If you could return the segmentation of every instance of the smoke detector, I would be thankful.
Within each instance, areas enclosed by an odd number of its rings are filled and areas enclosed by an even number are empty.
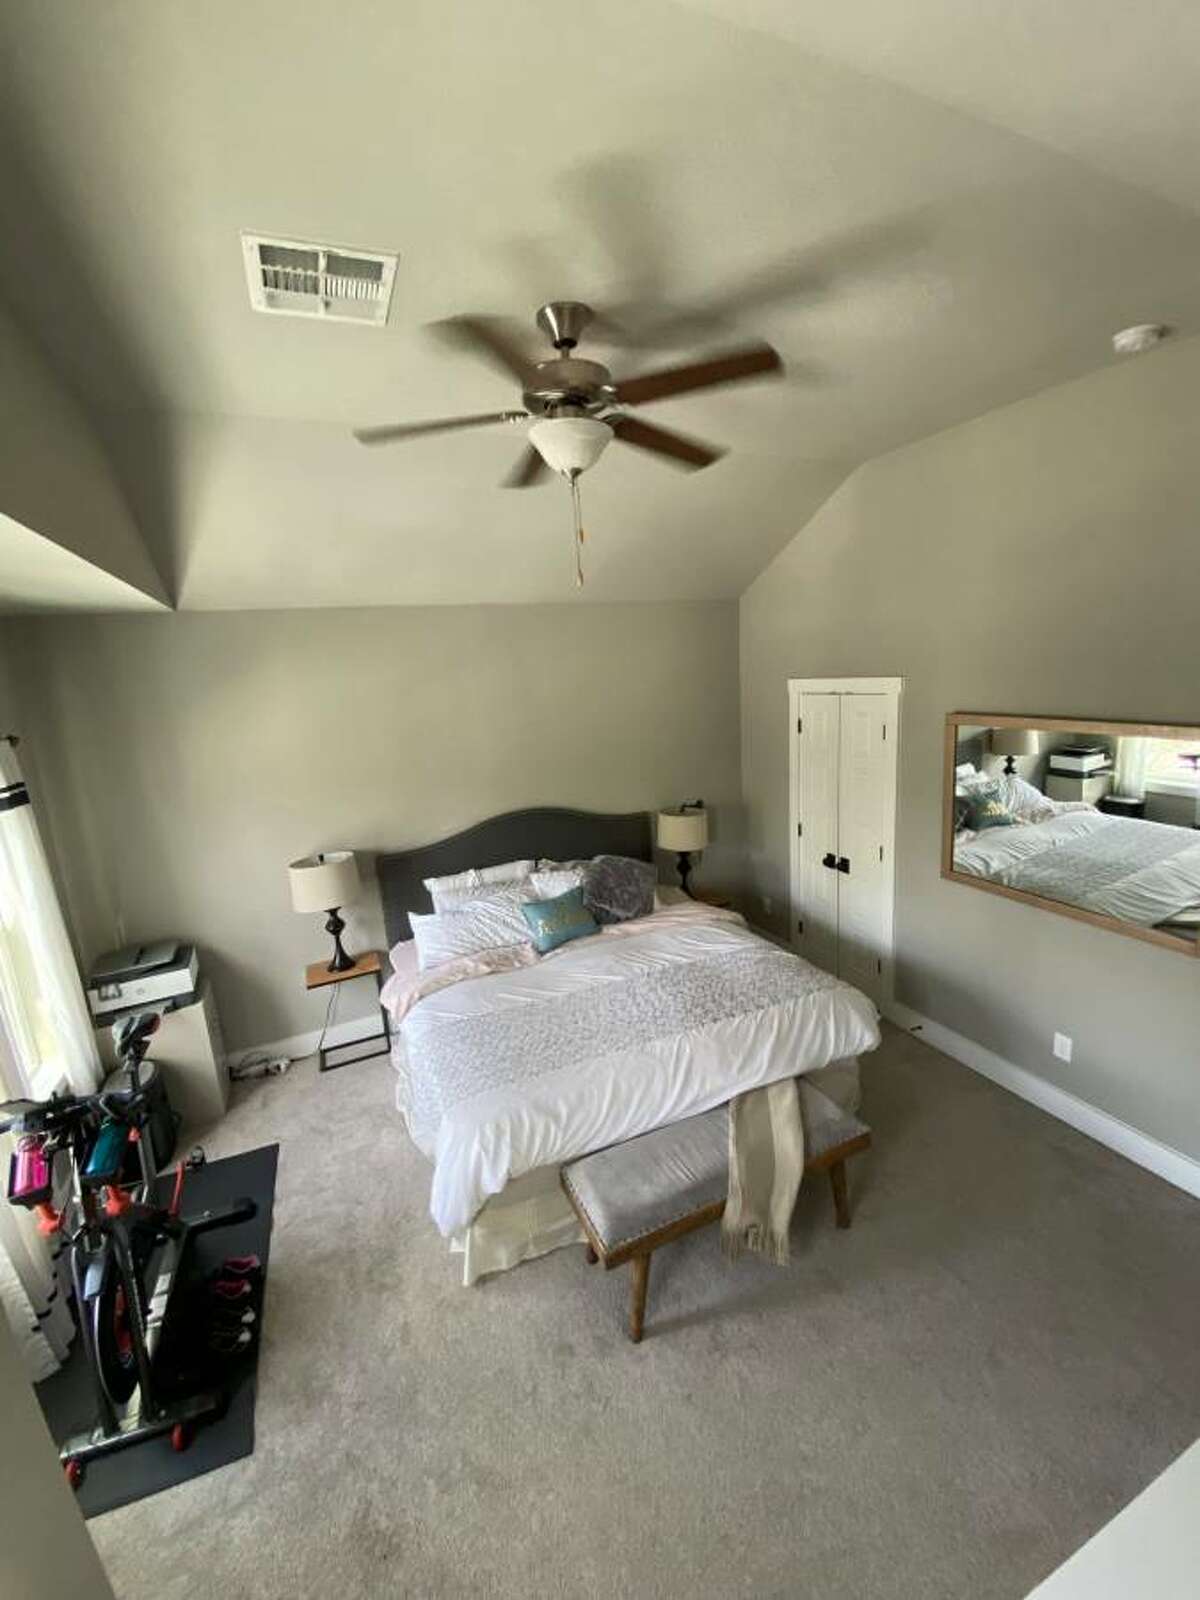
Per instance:
[[[1166,337],[1168,330],[1166,326],[1161,324],[1142,324],[1125,328],[1112,336],[1112,345],[1115,353],[1119,355],[1131,355],[1143,353],[1153,348]]]
[[[242,233],[244,264],[252,308],[265,313],[313,317],[381,326],[386,323],[398,260],[396,255]]]

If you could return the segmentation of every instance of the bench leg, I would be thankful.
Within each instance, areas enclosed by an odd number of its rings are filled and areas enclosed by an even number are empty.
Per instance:
[[[631,1266],[631,1294],[629,1324],[629,1336],[632,1342],[640,1342],[643,1335],[650,1266],[651,1252],[632,1257]]]
[[[837,1228],[848,1229],[851,1225],[851,1217],[848,1199],[845,1160],[833,1163],[829,1168],[829,1172],[834,1203]]]
[[[586,1260],[588,1264],[596,1264],[598,1261],[598,1256],[593,1246],[589,1243],[585,1246],[586,1256]]]

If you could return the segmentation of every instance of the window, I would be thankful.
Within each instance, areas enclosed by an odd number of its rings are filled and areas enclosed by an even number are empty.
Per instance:
[[[0,876],[0,1025],[5,1031],[11,1055],[27,1093],[39,1099],[64,1085],[66,1074],[61,1042],[55,1022],[51,999],[39,983],[37,965],[28,934],[17,914],[15,899],[2,893],[6,886]]]
[[[1151,749],[1147,770],[1147,788],[1153,791],[1186,794],[1200,794],[1200,740],[1172,740],[1154,739],[1149,741]]]

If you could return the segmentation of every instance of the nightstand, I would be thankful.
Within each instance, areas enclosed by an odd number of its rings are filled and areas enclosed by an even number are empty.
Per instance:
[[[319,1071],[323,1072],[370,1059],[388,1053],[390,1049],[390,1026],[386,1010],[381,1005],[382,1028],[380,1032],[350,1041],[344,1045],[319,1048]],[[340,971],[330,971],[326,962],[320,961],[309,964],[305,970],[305,988],[310,991],[368,976],[374,976],[378,990],[382,991],[383,981],[382,963],[378,951],[368,951],[359,957],[350,968]],[[332,1058],[343,1051],[354,1049],[363,1044],[374,1044],[380,1041],[379,1047],[336,1059]]]
[[[691,898],[700,903],[722,909],[733,909],[733,898],[728,894],[720,891],[700,889],[692,891]]]

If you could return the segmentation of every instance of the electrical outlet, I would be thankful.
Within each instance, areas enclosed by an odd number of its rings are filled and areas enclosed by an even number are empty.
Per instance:
[[[1073,1042],[1072,1037],[1060,1032],[1055,1032],[1053,1042],[1053,1055],[1063,1061],[1068,1063],[1072,1060]]]

